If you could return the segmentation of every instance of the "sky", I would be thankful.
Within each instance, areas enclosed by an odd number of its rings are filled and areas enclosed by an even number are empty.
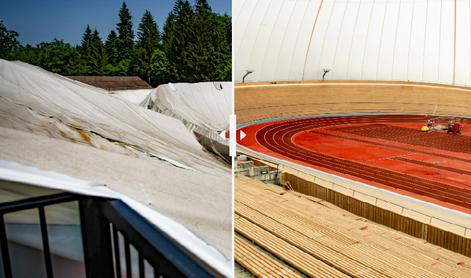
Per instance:
[[[99,31],[101,37],[104,41],[111,30],[115,29],[119,19],[118,13],[123,1],[119,0],[81,0],[77,1],[61,0],[0,0],[0,18],[7,29],[19,32],[19,43],[35,45],[41,42],[50,41],[55,38],[62,39],[66,42],[74,45],[79,44],[87,24]],[[146,9],[150,10],[161,31],[168,13],[172,10],[175,0],[127,0],[126,3],[132,16],[134,32],[136,33],[140,20]],[[231,15],[231,0],[207,0],[214,12]],[[193,4],[195,0],[189,0]]]

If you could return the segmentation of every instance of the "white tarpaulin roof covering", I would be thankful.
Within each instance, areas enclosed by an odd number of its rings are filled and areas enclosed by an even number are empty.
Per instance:
[[[182,224],[205,241],[215,247],[229,259],[231,255],[231,172],[229,168],[221,164],[202,148],[181,121],[132,104],[103,90],[71,80],[24,63],[0,60],[0,160],[12,161],[94,182],[106,184],[112,189],[146,205]]]
[[[64,191],[85,195],[116,199],[120,199],[171,237],[192,252],[205,261],[219,272],[227,276],[232,272],[230,266],[225,260],[221,260],[221,256],[216,250],[207,246],[205,242],[200,239],[181,225],[138,202],[103,185],[87,182],[51,172],[40,171],[31,167],[26,167],[15,163],[0,161],[0,180],[15,182],[1,189],[2,199],[20,199],[28,197],[58,193]],[[73,242],[80,238],[77,227],[73,225],[78,212],[73,209],[62,207],[60,212],[48,211],[48,229],[50,242],[58,241],[67,244],[68,248],[57,248],[52,252],[74,260],[81,260],[81,249],[80,242]],[[38,249],[42,248],[42,244],[36,233],[35,228],[27,225],[20,225],[16,227],[9,222],[9,229],[14,228],[14,234],[9,234],[9,239]],[[22,224],[33,223],[37,225],[37,221],[30,211],[25,211],[17,221]],[[51,219],[57,220],[57,217],[69,224],[64,226],[56,225],[51,225]],[[38,189],[24,188],[23,184],[36,185]],[[134,276],[139,273],[134,273],[138,268],[133,267]],[[45,188],[51,192],[44,192]],[[14,190],[11,185],[15,185]]]
[[[112,91],[111,94],[126,100],[132,103],[143,107],[148,96],[154,89],[136,89],[134,90],[120,90]]]
[[[247,70],[254,70],[245,81],[316,80],[322,79],[323,69],[332,69],[325,77],[330,80],[391,80],[428,82],[471,86],[471,0],[441,1],[418,0],[410,1],[386,0],[323,1],[319,0],[296,1],[288,0],[239,0],[233,2],[235,67],[235,79],[240,82]]]
[[[150,93],[146,100],[142,103],[143,106],[153,110],[173,117],[182,120],[188,128],[197,132],[202,135],[227,145],[228,141],[219,136],[220,132],[229,130],[229,116],[231,113],[231,106],[232,82],[203,82],[201,83],[181,83],[160,85]]]

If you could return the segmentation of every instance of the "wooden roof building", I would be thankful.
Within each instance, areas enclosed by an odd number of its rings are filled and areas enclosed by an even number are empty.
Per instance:
[[[150,89],[152,88],[150,85],[138,76],[69,76],[67,77],[96,87],[112,91],[121,90]]]

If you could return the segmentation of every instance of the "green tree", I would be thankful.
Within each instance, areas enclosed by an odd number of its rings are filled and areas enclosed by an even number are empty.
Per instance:
[[[3,25],[3,21],[0,21],[0,58],[8,58],[13,51],[20,47],[20,45],[17,39],[18,38],[18,34],[17,32],[12,30],[8,30],[4,24]]]
[[[119,52],[119,45],[118,41],[119,41],[118,37],[115,31],[111,30],[106,40],[105,44],[105,48],[108,59],[108,63],[112,65],[117,65],[120,59]]]
[[[145,50],[150,52],[149,56],[151,56],[154,49],[158,48],[160,41],[160,33],[157,25],[150,11],[146,10],[143,16],[139,25],[137,37],[138,37],[137,46],[145,49]]]
[[[230,17],[226,15],[222,16],[212,12],[211,8],[206,0],[196,0],[194,11],[187,0],[177,0],[173,9],[166,20],[163,31],[163,46],[162,48],[170,62],[171,70],[170,80],[173,82],[192,82],[216,80],[231,80],[231,21]]]
[[[37,47],[37,65],[47,70],[52,72],[57,73],[64,75],[68,75],[87,74],[86,67],[82,64],[79,51],[74,47],[67,43],[65,43],[61,40],[55,39],[51,42],[46,42],[40,43]]]
[[[190,33],[194,36],[188,42],[187,46],[191,54],[188,58],[187,65],[191,71],[195,81],[227,80],[228,74],[228,68],[230,68],[231,54],[231,48],[227,40],[227,34],[228,28],[227,24],[231,24],[227,16],[221,16],[212,12],[206,0],[198,0],[196,4],[196,13],[192,20],[191,28],[195,30]]]
[[[220,24],[222,35],[220,38],[220,43],[221,54],[219,58],[218,65],[221,65],[222,71],[217,70],[219,75],[217,80],[232,81],[232,22],[231,17],[225,14],[224,16],[217,15],[219,24]]]
[[[211,12],[211,8],[208,3],[207,0],[197,0],[195,4],[195,10],[196,14],[200,15],[204,14],[209,13]]]
[[[92,35],[90,55],[90,60],[88,64],[92,70],[91,73],[94,74],[103,74],[103,68],[106,64],[107,63],[107,59],[106,50],[98,31],[95,29]]]
[[[127,7],[125,2],[123,2],[122,6],[119,12],[119,17],[120,21],[117,25],[118,35],[118,52],[121,59],[128,59],[131,57],[134,44],[134,37],[132,21],[132,17]]]
[[[30,64],[37,65],[38,65],[38,49],[28,44],[25,46],[20,46],[10,53],[8,59],[15,60],[19,60]]]
[[[107,60],[105,48],[97,30],[95,28],[92,33],[90,26],[87,25],[86,29],[83,35],[81,44],[79,48],[83,61],[87,69],[87,73],[95,75],[103,74],[103,68],[105,67]]]
[[[131,67],[131,71],[138,74],[140,76],[145,79],[150,83],[150,66],[153,54],[156,49],[159,48],[160,40],[160,34],[158,30],[158,27],[150,12],[146,10],[141,20],[138,31],[137,36],[138,38]]]
[[[171,60],[172,52],[174,52],[175,47],[173,45],[176,40],[176,36],[177,32],[176,28],[175,15],[171,12],[170,12],[165,22],[163,27],[162,38],[162,50],[166,56],[170,64],[169,67],[173,68],[172,72],[176,72],[176,68],[175,63]],[[173,82],[178,81],[178,73],[168,75],[168,81]]]
[[[195,80],[190,65],[187,63],[191,60],[189,58],[192,54],[188,47],[188,43],[193,36],[194,29],[192,27],[192,20],[194,13],[193,9],[187,0],[176,0],[174,7],[167,19],[164,26],[163,45],[163,49],[174,70],[170,71],[175,75],[169,77],[171,82],[192,82]]]
[[[84,51],[90,47],[92,38],[92,31],[89,25],[87,25],[87,26],[82,37],[80,48],[83,52]]]
[[[65,75],[85,75],[89,74],[122,75],[137,74],[144,78],[152,85],[156,85],[169,82],[194,82],[216,80],[231,80],[231,18],[226,15],[221,15],[214,13],[206,0],[196,0],[194,9],[188,0],[176,0],[174,7],[167,17],[161,35],[154,19],[149,11],[145,12],[138,27],[137,40],[135,44],[130,12],[124,2],[121,7],[116,31],[110,31],[104,45],[97,30],[93,31],[88,25],[83,34],[81,44],[75,47],[56,39],[51,42],[44,42],[34,47],[29,45],[21,46],[17,40],[18,34],[14,31],[8,30],[0,20],[0,56],[23,61],[42,67],[47,70]]]
[[[154,86],[165,83],[168,83],[172,76],[175,76],[174,69],[171,63],[167,58],[163,51],[159,49],[155,49],[151,59],[149,75],[150,84]]]
[[[128,75],[129,70],[130,66],[130,59],[125,59],[120,61],[116,64],[107,64],[103,69],[103,74],[106,75],[114,75],[112,76],[119,75]]]

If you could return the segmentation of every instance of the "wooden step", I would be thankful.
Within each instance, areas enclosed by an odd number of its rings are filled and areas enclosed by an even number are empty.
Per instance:
[[[281,260],[290,265],[302,273],[312,277],[351,277],[333,268],[280,238],[261,228],[242,217],[235,217],[235,228],[238,233],[249,239]]]
[[[351,276],[367,276],[368,272],[392,277],[471,277],[471,259],[462,255],[428,243],[423,240],[416,238],[364,219],[334,206],[313,198],[306,197],[302,194],[288,191],[278,186],[264,184],[244,177],[237,177],[235,187],[235,210],[237,218],[243,218],[259,228],[340,271]],[[361,264],[366,272],[357,271]]]
[[[264,253],[241,238],[242,237],[236,234],[234,243],[235,249],[235,259],[237,263],[238,263],[252,274],[257,277],[302,277],[295,273],[288,267],[280,263],[274,259]]]

